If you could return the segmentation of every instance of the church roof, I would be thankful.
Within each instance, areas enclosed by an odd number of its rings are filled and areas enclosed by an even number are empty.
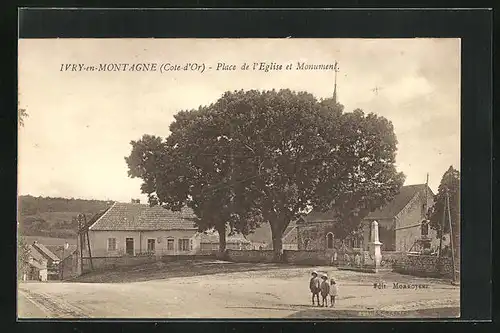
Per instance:
[[[389,202],[384,206],[368,214],[364,219],[383,219],[394,218],[409,202],[418,193],[425,190],[426,186],[430,194],[433,195],[432,190],[425,184],[418,184],[414,185],[407,185],[402,187],[397,195]],[[316,210],[312,210],[310,213],[302,217],[302,223],[334,222],[336,220],[334,210],[323,212]]]
[[[301,223],[305,223],[326,222],[331,222],[336,221],[334,210],[331,210],[324,212],[316,210],[312,210],[310,213],[301,217]]]
[[[400,213],[410,201],[412,199],[420,192],[424,192],[426,187],[430,194],[433,195],[432,190],[428,188],[426,184],[417,184],[415,185],[411,185],[403,186],[398,194],[389,202],[384,206],[368,214],[368,216],[364,219],[388,219],[396,217],[396,215]]]

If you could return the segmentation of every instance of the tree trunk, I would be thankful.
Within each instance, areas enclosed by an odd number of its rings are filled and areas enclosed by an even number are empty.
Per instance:
[[[275,261],[279,262],[282,260],[283,248],[282,236],[283,236],[284,229],[280,223],[279,225],[277,220],[275,223],[271,223],[272,239],[273,246],[274,256]]]
[[[225,226],[221,228],[219,228],[217,229],[219,236],[219,256],[223,257],[225,256],[226,246],[226,233]]]
[[[273,241],[272,239],[273,244],[273,248],[275,260],[277,261],[281,261],[282,254],[283,252],[282,239],[281,235],[276,237],[273,235]]]

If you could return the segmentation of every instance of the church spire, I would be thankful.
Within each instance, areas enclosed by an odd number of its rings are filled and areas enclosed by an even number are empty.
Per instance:
[[[334,84],[333,99],[336,104],[337,102],[337,74],[339,70],[337,61],[335,61],[334,70]]]

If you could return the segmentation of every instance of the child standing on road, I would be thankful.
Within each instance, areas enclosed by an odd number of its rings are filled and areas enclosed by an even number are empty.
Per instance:
[[[319,302],[320,283],[317,272],[313,271],[315,272],[312,272],[312,277],[310,280],[310,290],[312,294],[312,304],[314,307],[314,300],[316,296],[318,306],[320,305]]]
[[[323,280],[320,287],[321,291],[322,299],[322,307],[327,306],[327,298],[330,292],[330,286],[328,283],[328,278],[326,274],[322,276],[322,280]]]
[[[334,279],[331,279],[330,284],[330,301],[331,305],[329,306],[333,307],[335,303],[335,299],[338,293],[338,288],[336,283]]]

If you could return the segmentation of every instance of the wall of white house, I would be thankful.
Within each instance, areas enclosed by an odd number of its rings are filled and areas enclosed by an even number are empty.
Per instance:
[[[121,256],[126,254],[126,244],[128,238],[133,239],[133,255],[138,255],[142,253],[153,252],[157,255],[181,255],[194,254],[198,252],[200,248],[200,237],[195,230],[174,230],[170,231],[89,231],[89,237],[92,255],[94,257],[106,257]]]

